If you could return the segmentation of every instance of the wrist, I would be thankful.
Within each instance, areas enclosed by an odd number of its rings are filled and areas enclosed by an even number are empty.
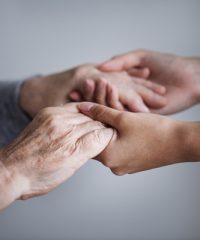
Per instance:
[[[0,150],[0,193],[2,197],[0,199],[0,209],[2,209],[6,207],[21,196],[25,190],[26,192],[28,188],[28,182],[25,178],[20,175],[19,168],[16,159],[8,159],[6,155],[5,153],[4,155],[4,150]]]
[[[200,123],[196,122],[180,122],[178,123],[177,124],[177,137],[178,141],[179,149],[180,154],[181,162],[193,162],[200,161]]]
[[[181,58],[184,63],[185,67],[184,66],[185,71],[183,72],[185,72],[183,77],[185,77],[187,81],[188,81],[191,83],[192,95],[194,102],[194,104],[200,103],[200,58],[198,57],[183,57],[185,58]],[[190,89],[187,90],[190,91]]]
[[[184,162],[184,151],[183,142],[184,134],[182,123],[168,118],[166,124],[167,127],[165,129],[165,137],[166,135],[165,142],[163,152],[165,152],[166,164],[167,165],[179,163]]]
[[[196,86],[195,87],[195,96],[198,104],[199,102],[200,104],[200,58],[198,57],[194,58],[191,59],[191,60],[193,67],[193,72],[192,76]]]

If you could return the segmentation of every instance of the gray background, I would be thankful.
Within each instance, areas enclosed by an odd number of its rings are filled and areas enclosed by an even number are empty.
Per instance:
[[[185,1],[124,1],[105,0],[93,1],[44,1],[34,0],[4,1],[0,0],[0,79],[19,79],[39,73],[48,73],[68,68],[72,66],[87,62],[100,62],[115,54],[138,48],[148,48],[185,55],[200,55],[200,1],[189,0]],[[53,192],[46,196],[22,202],[18,201],[0,213],[0,240],[13,239],[17,240],[30,239],[38,240],[49,239],[74,239],[78,240],[131,239],[174,239],[200,239],[200,190],[199,186],[200,178],[200,164],[182,164],[122,177],[113,176],[110,171],[98,163],[91,160],[67,182]],[[200,110],[198,106],[173,117],[178,119],[189,120],[200,120]]]

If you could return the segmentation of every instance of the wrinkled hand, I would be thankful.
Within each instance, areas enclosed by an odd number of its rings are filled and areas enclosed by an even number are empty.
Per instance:
[[[69,105],[62,107],[56,107],[46,108],[39,112],[32,122],[20,135],[16,140],[1,151],[1,163],[7,171],[7,182],[11,181],[12,189],[3,196],[8,198],[3,204],[0,199],[0,209],[17,198],[26,199],[36,196],[42,195],[47,193],[69,178],[77,170],[91,158],[92,158],[99,154],[108,144],[113,134],[113,130],[104,126],[99,121],[94,121],[88,117],[78,112],[75,105]]]
[[[131,75],[146,79],[153,83],[157,83],[162,85],[166,87],[166,92],[167,104],[162,108],[157,110],[151,109],[155,112],[163,114],[169,114],[177,112],[185,109],[199,102],[200,100],[200,58],[188,58],[180,57],[173,55],[150,51],[148,50],[138,50],[128,53],[117,56],[101,65],[100,68],[103,71],[109,72],[114,71],[120,71],[125,70]]]
[[[111,169],[113,173],[120,175],[142,171],[167,165],[185,160],[185,153],[183,153],[184,145],[184,140],[181,136],[181,132],[182,128],[180,128],[181,124],[170,119],[159,115],[143,113],[133,113],[115,110],[104,106],[92,103],[83,103],[78,106],[81,112],[90,117],[116,129],[115,134],[111,141],[104,151],[97,157],[103,164]]]
[[[81,92],[83,80],[85,81],[84,75],[86,75],[88,71],[88,68],[79,66],[72,69],[57,73],[45,76],[37,77],[31,79],[24,82],[21,88],[19,101],[21,106],[24,111],[28,113],[32,118],[42,109],[46,107],[59,106],[65,105],[67,103],[71,101],[69,95],[72,90],[78,88]]]
[[[115,73],[104,73],[100,71],[92,66],[86,75],[82,74],[86,80],[81,82],[83,82],[81,91],[83,95],[79,94],[80,88],[70,94],[72,100],[77,101],[85,101],[83,100],[94,102],[101,104],[106,105],[119,110],[127,110],[135,112],[149,112],[147,105],[154,108],[160,108],[166,105],[165,91],[165,87],[162,86],[155,83],[149,82],[140,78],[135,77],[131,76],[124,71]]]
[[[147,112],[146,102],[149,106],[162,107],[166,104],[166,99],[162,96],[166,90],[158,85],[147,82],[135,77],[129,76],[126,72],[114,73],[103,73],[99,70],[98,70],[94,64],[85,64],[63,72],[42,77],[38,77],[25,81],[21,89],[20,100],[20,104],[23,110],[33,117],[38,113],[38,111],[45,107],[63,105],[72,100],[77,102],[85,100],[86,101],[92,101],[112,107],[121,110],[125,108],[131,111],[136,111]]]

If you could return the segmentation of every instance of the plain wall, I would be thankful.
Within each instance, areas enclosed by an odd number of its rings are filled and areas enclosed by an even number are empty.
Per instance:
[[[63,1],[27,0],[0,0],[0,80],[22,79],[35,74],[44,74],[69,68],[76,65],[87,62],[100,62],[116,54],[139,48],[147,48],[184,55],[193,55],[200,56],[200,1],[196,0],[169,1],[159,0],[155,1],[107,0],[78,0]],[[31,240],[71,239],[76,240],[124,240],[135,239],[144,240],[148,239],[157,240],[189,240],[200,239],[200,187],[200,163],[189,163],[171,166],[126,176],[118,177],[96,161],[91,160],[83,167],[68,181],[47,196],[37,198],[27,201],[17,201],[9,207],[0,213],[0,239]],[[197,106],[172,117],[182,120],[200,120],[200,107]]]

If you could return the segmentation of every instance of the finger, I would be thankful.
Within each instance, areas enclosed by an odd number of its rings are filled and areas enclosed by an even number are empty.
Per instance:
[[[127,70],[133,67],[139,67],[141,64],[143,59],[144,53],[141,51],[135,51],[137,52],[126,53],[128,54],[123,54],[113,58],[112,59],[105,62],[99,66],[99,69],[103,71],[118,71]]]
[[[143,86],[147,87],[148,88],[158,94],[163,95],[166,93],[166,87],[163,86],[159,84],[155,83],[152,82],[147,80],[143,80]]]
[[[63,111],[65,112],[78,113],[79,111],[77,107],[79,103],[68,103],[64,105],[60,110],[60,112],[64,112]]]
[[[146,88],[142,86],[140,86],[140,91],[139,89],[140,95],[143,99],[143,100],[146,104],[148,106],[152,108],[159,108],[164,107],[167,103],[167,99],[165,97],[158,94],[157,94],[151,90]]]
[[[85,100],[88,101],[92,101],[94,95],[95,89],[95,84],[94,80],[90,79],[87,79],[84,83],[83,89],[83,93],[82,93]]]
[[[134,96],[131,96],[131,98],[126,97],[126,96],[122,98],[121,102],[125,105],[128,110],[132,112],[141,112],[148,113],[149,111],[148,107],[146,105],[140,96],[136,93],[135,92]]]
[[[76,144],[79,148],[81,157],[85,159],[81,162],[83,163],[89,159],[94,158],[98,155],[105,149],[116,133],[112,128],[101,128],[103,129],[96,130],[89,133],[85,135],[81,138],[80,137]]]
[[[140,78],[133,78],[133,82],[134,82],[147,88],[148,88],[156,93],[161,94],[159,95],[164,95],[166,92],[166,87],[162,85],[155,83],[149,80],[147,80]]]
[[[133,76],[140,78],[142,78],[147,79],[150,75],[150,69],[146,67],[142,68],[132,68],[128,70],[128,73]]]
[[[78,105],[80,103],[69,103],[61,107],[51,107],[44,109],[48,114],[46,115],[51,114],[48,116],[53,116],[52,118],[57,121],[58,119],[61,123],[62,121],[64,125],[69,124],[77,124],[85,122],[92,121],[92,119],[79,112]]]
[[[122,176],[126,174],[126,171],[120,167],[115,167],[117,168],[111,168],[111,172],[118,176]]]
[[[104,128],[96,129],[86,134],[76,140],[75,144],[76,148],[72,155],[71,155],[69,160],[68,158],[66,164],[67,173],[69,173],[67,177],[68,178],[77,170],[88,161],[88,160],[93,158],[100,154],[106,147],[112,139],[116,134],[116,131],[111,128],[107,128],[103,127]]]
[[[116,119],[119,116],[120,112],[120,111],[101,105],[89,102],[83,102],[85,103],[80,103],[78,106],[79,110],[84,114],[92,118],[93,119],[117,128],[117,124],[118,126]]]
[[[44,115],[46,116],[44,117],[50,116],[61,115],[67,113],[79,113],[78,107],[77,109],[79,103],[68,103],[60,106],[52,107],[48,107],[44,108],[41,110],[40,111],[37,115],[37,116]]]
[[[69,139],[77,139],[90,132],[104,128],[106,127],[101,123],[102,122],[96,121],[92,120],[94,121],[90,121],[79,124],[74,125],[73,130],[74,131],[71,131],[69,135]],[[71,138],[70,136],[71,134]]]
[[[83,100],[79,92],[77,91],[72,91],[69,95],[70,100],[77,102],[79,102]]]
[[[97,80],[96,83],[95,91],[94,96],[94,101],[100,104],[106,105],[106,89],[107,83],[106,79],[102,78],[101,78]]]
[[[60,118],[63,122],[63,127],[69,125],[74,125],[81,124],[86,122],[93,121],[92,119],[87,116],[83,115],[85,114],[79,113],[75,113],[77,114],[68,115],[70,114],[65,114],[64,116],[60,116]]]
[[[177,111],[174,111],[172,112],[171,109],[166,108],[168,107],[162,107],[164,108],[154,109],[150,109],[151,113],[163,115],[167,115],[170,114],[177,113]]]
[[[118,110],[124,110],[124,108],[119,99],[119,94],[117,89],[114,85],[108,84],[107,85],[107,105]]]

